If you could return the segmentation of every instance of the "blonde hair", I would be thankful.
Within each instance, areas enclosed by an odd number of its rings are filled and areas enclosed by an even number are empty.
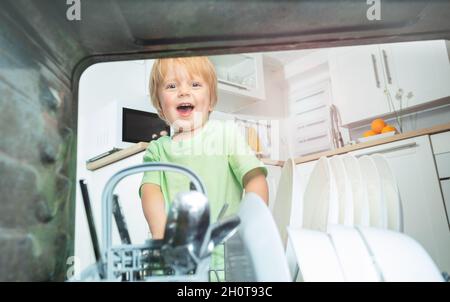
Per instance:
[[[170,58],[156,59],[153,65],[150,77],[149,87],[152,104],[157,111],[160,117],[165,120],[162,110],[161,101],[159,98],[159,89],[167,74],[170,64],[176,64],[184,66],[189,74],[199,76],[209,85],[211,108],[214,108],[217,102],[217,78],[214,66],[207,57],[182,57],[180,58]]]

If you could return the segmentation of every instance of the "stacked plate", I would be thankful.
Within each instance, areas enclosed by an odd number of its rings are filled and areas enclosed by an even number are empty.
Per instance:
[[[332,171],[328,158],[323,157],[319,159],[312,172],[307,186],[304,193],[303,204],[303,227],[309,229],[323,231],[327,231],[328,225],[331,224],[339,224],[339,208],[338,191],[335,178]]]
[[[319,159],[310,176],[303,198],[303,227],[314,230],[326,231],[330,225],[367,226],[403,232],[403,221],[400,197],[395,178],[385,158],[381,154],[367,155],[358,158],[347,154],[340,156],[334,156],[330,158],[323,157]]]
[[[303,197],[303,224],[301,228],[288,228],[289,240],[295,255],[299,269],[299,276],[296,280],[311,281],[442,281],[443,279],[433,261],[419,243],[403,234],[403,221],[400,197],[395,178],[384,156],[379,154],[362,156],[358,158],[348,154],[329,158],[321,157],[312,172]]]
[[[289,238],[295,252],[299,269],[297,280],[306,281],[325,281],[376,282],[380,281],[397,282],[409,281],[414,282],[429,281],[434,282],[443,281],[443,278],[434,262],[421,245],[411,238],[403,234],[389,230],[369,227],[334,225],[329,227],[328,232],[299,228],[295,229],[288,228]]]
[[[358,160],[357,158],[351,155],[346,154],[341,157],[349,179],[349,185],[352,191],[353,219],[354,225],[369,226],[370,224],[369,203],[367,195],[367,192],[365,188],[365,184]]]
[[[329,161],[334,178],[336,183],[338,199],[339,217],[338,222],[339,224],[351,226],[354,225],[354,208],[352,184],[350,180],[350,175],[349,171],[345,166],[342,156],[332,156]]]
[[[302,209],[297,209],[293,210],[295,207],[295,201],[299,198],[296,198],[296,193],[295,182],[296,184],[295,164],[292,159],[288,159],[285,163],[283,167],[278,185],[277,195],[271,209],[274,220],[276,224],[282,240],[284,246],[286,246],[287,240],[287,231],[286,226],[291,224],[291,213]]]
[[[396,180],[391,170],[387,161],[382,155],[378,154],[373,154],[372,158],[375,163],[378,172],[381,177],[381,181],[383,193],[384,205],[386,207],[387,217],[387,228],[396,231],[403,232],[403,218],[401,202]]]

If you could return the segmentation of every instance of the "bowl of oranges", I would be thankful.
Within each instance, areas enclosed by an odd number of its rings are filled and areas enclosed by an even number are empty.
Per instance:
[[[384,119],[378,118],[380,119],[376,119],[371,122],[371,129],[366,131],[363,133],[363,137],[358,139],[359,144],[360,143],[373,140],[387,137],[392,136],[399,132],[397,130],[394,126],[385,123]]]

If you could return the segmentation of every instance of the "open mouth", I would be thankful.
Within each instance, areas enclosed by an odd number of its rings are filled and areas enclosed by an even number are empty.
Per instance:
[[[181,116],[187,116],[193,111],[194,107],[195,106],[190,103],[181,103],[181,104],[177,106],[177,110]]]

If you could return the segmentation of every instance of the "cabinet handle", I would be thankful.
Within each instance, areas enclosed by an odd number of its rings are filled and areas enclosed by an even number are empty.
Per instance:
[[[377,68],[376,62],[376,58],[374,54],[370,55],[372,56],[372,60],[374,72],[375,75],[376,85],[377,88],[380,88],[380,81]]]
[[[385,50],[383,49],[382,51],[383,55],[384,63],[387,75],[388,83],[391,84],[392,84],[392,79],[389,67],[387,54]]]
[[[366,155],[370,155],[380,153],[384,153],[393,151],[397,151],[402,149],[411,148],[417,146],[417,143],[415,142],[410,142],[412,143],[408,143],[401,145],[397,146],[379,150],[378,151],[374,151],[358,154],[354,156],[359,157]]]

